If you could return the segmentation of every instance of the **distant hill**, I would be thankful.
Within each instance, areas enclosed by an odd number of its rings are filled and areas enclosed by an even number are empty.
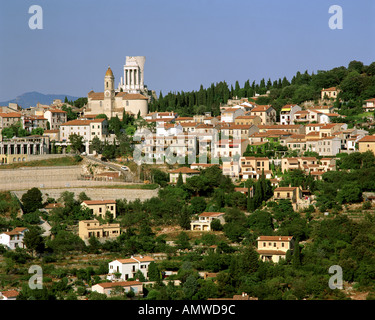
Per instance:
[[[44,94],[37,92],[33,91],[35,92],[30,92],[20,95],[14,99],[2,102],[0,102],[0,106],[8,106],[9,103],[17,103],[20,107],[24,108],[28,108],[31,106],[36,106],[38,102],[42,104],[49,105],[53,102],[54,99],[61,99],[63,102],[66,96],[69,101],[74,101],[78,99],[80,97],[76,97],[64,94]]]

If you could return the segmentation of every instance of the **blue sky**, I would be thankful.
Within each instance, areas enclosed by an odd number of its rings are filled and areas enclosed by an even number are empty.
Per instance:
[[[117,86],[120,79],[126,56],[139,55],[146,56],[145,81],[149,88],[160,92],[198,90],[201,84],[206,87],[223,80],[233,85],[237,79],[242,86],[247,79],[259,81],[263,78],[274,80],[284,76],[290,79],[297,72],[325,70],[340,66],[347,66],[351,60],[361,60],[365,65],[375,61],[375,44],[373,40],[375,32],[375,2],[371,0],[343,1],[339,0],[271,0],[267,1],[243,0],[192,0],[188,1],[170,0],[109,0],[105,1],[83,0],[24,0],[10,1],[0,0],[0,101],[13,98],[20,94],[31,91],[54,94],[66,94],[85,97],[90,90],[102,91],[104,74],[109,64],[112,68]],[[327,12],[331,5],[340,5],[343,10],[343,30],[331,30],[327,24],[331,15]],[[43,10],[43,30],[31,30],[27,24],[32,15],[27,12],[32,4],[41,6]]]

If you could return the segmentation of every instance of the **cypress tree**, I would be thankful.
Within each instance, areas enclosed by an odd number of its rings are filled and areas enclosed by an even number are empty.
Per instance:
[[[177,187],[181,187],[183,184],[183,180],[181,172],[180,171],[176,185]]]

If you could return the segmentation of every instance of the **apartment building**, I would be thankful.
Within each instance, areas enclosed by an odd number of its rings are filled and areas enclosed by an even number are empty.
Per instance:
[[[245,114],[245,112],[242,108],[230,107],[232,108],[227,108],[221,111],[221,122],[223,122],[234,123],[236,118]]]
[[[16,123],[21,121],[21,113],[15,112],[9,112],[7,113],[0,113],[0,129],[6,128],[16,124]]]
[[[44,118],[46,118],[50,125],[50,130],[54,130],[59,129],[60,125],[61,125],[67,122],[67,113],[66,111],[55,108],[50,108],[50,109],[44,112]]]
[[[274,124],[276,121],[276,110],[270,105],[257,105],[256,107],[252,109],[249,113],[254,116],[259,116],[261,119],[262,124]]]
[[[221,157],[222,158],[231,158],[236,156],[238,157],[242,156],[246,149],[249,144],[249,139],[221,139],[213,144],[214,148],[215,149],[211,151],[217,158]]]

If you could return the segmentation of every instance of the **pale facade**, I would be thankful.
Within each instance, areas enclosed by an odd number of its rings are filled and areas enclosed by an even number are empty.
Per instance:
[[[372,99],[368,99],[364,101],[366,103],[363,106],[364,111],[367,112],[373,112],[375,109],[375,98],[370,98]]]
[[[131,258],[125,259],[117,259],[109,263],[108,267],[109,271],[107,278],[108,280],[121,279],[126,281],[127,280],[135,277],[138,270],[142,272],[143,275],[147,280],[148,276],[148,268],[150,263],[156,261],[152,257],[148,256],[131,256]],[[119,278],[116,278],[115,273],[119,274]]]
[[[221,120],[222,122],[233,123],[237,117],[242,116],[246,113],[245,112],[242,108],[238,108],[232,107],[233,108],[228,108],[223,110],[221,113]]]
[[[105,282],[96,284],[91,287],[91,291],[96,292],[110,296],[114,294],[114,292],[118,293],[117,288],[121,287],[124,293],[128,293],[129,291],[133,291],[136,296],[138,295],[142,295],[143,293],[143,286],[142,282],[138,281],[120,281],[116,282]]]
[[[144,80],[144,72],[145,56],[126,56],[125,64],[123,70],[123,77],[121,77],[120,82],[118,87],[118,91],[128,92],[133,93],[139,93],[145,89]]]
[[[84,141],[87,142],[91,141],[96,135],[100,140],[104,140],[108,135],[108,121],[105,119],[83,120],[78,119],[76,120],[72,120],[60,125],[60,141],[68,141],[71,134],[76,134],[84,137]]]
[[[287,251],[290,250],[292,254],[294,247],[294,238],[291,236],[261,236],[257,238],[257,252],[259,253],[261,261],[271,261],[277,264],[281,259],[285,259]]]
[[[88,208],[92,210],[95,216],[99,216],[104,219],[106,217],[106,213],[108,212],[113,215],[111,216],[115,219],[117,217],[116,212],[116,201],[114,200],[86,200],[81,203],[82,208]]]
[[[177,183],[180,174],[181,174],[183,182],[184,183],[186,183],[186,180],[191,177],[200,175],[200,171],[186,167],[180,167],[180,168],[170,171],[170,183],[175,184],[173,183]]]
[[[79,221],[79,231],[78,235],[83,241],[90,239],[91,237],[95,237],[99,240],[108,240],[117,238],[121,234],[120,224],[105,224],[101,225],[98,220],[83,220]]]
[[[10,112],[6,113],[0,113],[0,129],[1,129],[12,126],[13,125],[20,121],[21,121],[21,113],[15,112]]]
[[[276,111],[272,106],[268,105],[258,105],[250,111],[249,114],[255,116],[259,116],[261,119],[262,124],[274,124],[276,121]]]
[[[148,97],[140,93],[138,89],[142,86],[132,84],[124,85],[127,89],[122,91],[115,91],[114,84],[114,76],[111,68],[108,68],[104,78],[104,92],[98,92],[90,91],[88,94],[88,102],[84,113],[90,115],[105,114],[109,119],[116,116],[122,119],[123,113],[126,112],[137,117],[139,115],[143,117],[148,114]]]
[[[17,247],[21,248],[25,248],[25,246],[23,242],[24,236],[28,229],[23,227],[18,227],[10,231],[4,232],[0,234],[0,245],[2,245],[12,250],[16,249]]]
[[[284,106],[283,106],[280,112],[280,124],[283,125],[288,125],[293,124],[293,121],[295,112],[303,110],[302,109],[300,106],[291,104],[289,104]]]
[[[67,113],[66,111],[55,108],[51,108],[45,112],[44,113],[44,118],[46,118],[50,125],[49,131],[50,130],[54,130],[59,129],[60,125],[67,122]]]
[[[332,87],[328,88],[323,88],[321,91],[321,99],[331,98],[336,99],[340,91],[337,87]]]
[[[249,144],[249,139],[239,139],[233,138],[235,139],[223,139],[218,141],[213,144],[214,148],[213,153],[217,158],[221,157],[222,158],[231,158],[235,156],[241,157],[246,150],[246,149]]]
[[[371,151],[372,152],[375,154],[375,136],[371,135],[369,135],[364,137],[357,142],[358,146],[358,151],[361,152]]]
[[[244,116],[239,116],[235,119],[234,123],[237,125],[253,125],[257,126],[261,125],[262,121],[260,117],[255,115],[242,115]]]
[[[191,230],[194,231],[211,231],[211,223],[214,219],[218,219],[222,225],[223,224],[225,223],[224,217],[225,213],[219,212],[204,212],[200,214],[199,213],[198,220],[193,220],[190,225],[191,225]]]

